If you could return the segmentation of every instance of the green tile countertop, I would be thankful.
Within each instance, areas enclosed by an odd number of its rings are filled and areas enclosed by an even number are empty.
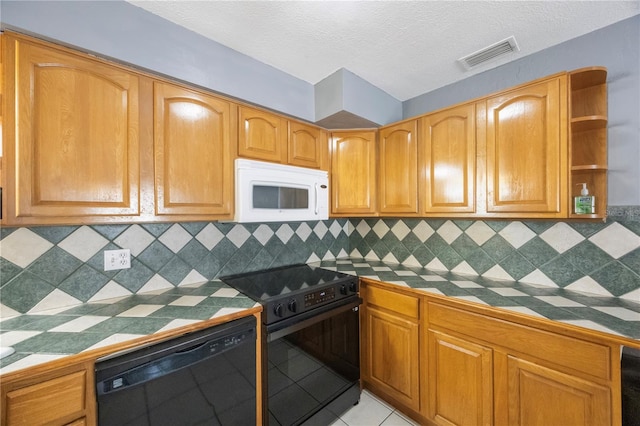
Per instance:
[[[638,303],[614,297],[600,297],[558,288],[535,286],[516,282],[487,279],[478,276],[462,275],[378,261],[352,258],[318,262],[313,265],[354,275],[373,279],[434,294],[442,295],[503,309],[540,318],[544,318],[632,339],[640,343],[640,299]]]
[[[90,303],[32,314],[25,314],[0,320],[0,345],[14,347],[15,353],[0,360],[0,375],[89,350],[127,341],[252,308],[258,305],[255,301],[243,295],[220,281],[210,281],[201,284],[177,287],[155,292]]]

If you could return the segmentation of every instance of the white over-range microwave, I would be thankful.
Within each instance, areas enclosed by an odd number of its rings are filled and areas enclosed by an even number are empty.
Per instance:
[[[329,201],[328,172],[324,171],[244,159],[235,159],[235,166],[236,189],[235,196],[236,200],[235,221],[240,223],[263,222],[311,221],[328,219]]]

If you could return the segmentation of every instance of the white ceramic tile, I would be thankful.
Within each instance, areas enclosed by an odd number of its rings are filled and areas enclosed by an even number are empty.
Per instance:
[[[223,297],[232,298],[238,295],[240,293],[236,290],[231,288],[225,288],[227,287],[217,290],[214,294],[213,292],[212,297]]]
[[[558,288],[558,285],[556,284],[540,270],[536,269],[526,276],[520,279],[519,282],[540,286]]]
[[[477,276],[479,274],[465,261],[463,261],[451,270],[453,272],[457,274],[469,275],[473,275]]]
[[[522,306],[501,306],[500,309],[504,309],[515,312],[523,314],[525,314],[533,316],[540,318],[545,318],[544,316],[534,311],[529,308]]]
[[[160,309],[164,307],[164,305],[145,304],[141,304],[131,308],[128,310],[117,315],[119,317],[145,317]]]
[[[217,229],[213,224],[209,223],[196,235],[196,239],[205,247],[209,250],[211,250],[224,238],[224,234]]]
[[[42,333],[42,331],[8,331],[0,334],[0,346],[12,346],[17,344]]]
[[[373,229],[374,233],[381,239],[388,233],[390,229],[383,220],[379,220],[374,224]]]
[[[391,232],[401,241],[411,232],[410,228],[401,220],[402,221],[398,221],[391,229]]]
[[[183,228],[178,224],[174,224],[157,239],[175,253],[178,253],[192,238],[191,234],[190,234]],[[246,230],[244,231],[248,234]]]
[[[449,244],[455,241],[462,233],[462,232],[453,222],[448,220],[437,230],[437,233]]]
[[[0,375],[11,372],[41,364],[68,356],[67,354],[33,354],[25,357],[1,369],[0,370]]]
[[[149,293],[166,292],[166,291],[174,288],[173,284],[160,275],[156,274],[143,285],[136,293],[140,294],[143,293]]]
[[[5,305],[0,303],[0,320],[9,319],[20,315],[20,313]]]
[[[388,263],[398,264],[400,263],[397,259],[393,254],[394,253],[390,252],[385,256],[383,257],[382,261]]]
[[[466,280],[452,280],[451,283],[461,288],[481,288],[482,286],[474,282]]]
[[[101,288],[88,302],[94,302],[102,300],[110,299],[119,298],[130,296],[132,292],[113,281],[109,281],[106,285]]]
[[[178,286],[180,287],[182,286],[195,285],[199,284],[200,285],[208,281],[205,277],[195,270],[191,270],[179,284]]]
[[[288,224],[283,224],[285,225],[280,226],[276,232],[276,236],[283,242],[281,243],[287,244],[291,238],[295,233],[292,229]],[[330,232],[331,230],[333,228],[330,228]],[[336,223],[335,221],[334,224]]]
[[[616,222],[607,227],[588,239],[614,258],[617,259],[637,248],[640,247],[640,237],[622,225]]]
[[[82,226],[75,231],[58,244],[58,246],[84,262],[86,262],[110,242],[108,240],[88,226]]]
[[[396,275],[401,276],[417,276],[417,274],[415,272],[411,271],[404,271],[400,270],[402,271],[396,271]]]
[[[380,425],[394,410],[380,401],[371,397],[367,392],[363,392],[360,399],[360,403],[341,416],[341,420],[348,424],[350,426],[361,426]]]
[[[130,249],[133,256],[137,256],[145,250],[156,238],[139,225],[133,225],[117,237],[114,241],[119,247]]]
[[[426,281],[447,281],[447,279],[438,275],[420,275],[421,278]]]
[[[105,316],[96,316],[86,315],[74,319],[63,324],[57,326],[49,330],[51,332],[81,332],[102,322],[110,318],[111,317]]]
[[[242,308],[222,308],[211,317],[215,318],[231,314],[245,310]]]
[[[354,263],[353,266],[356,267],[363,267],[368,268],[369,266],[369,264],[367,263]]]
[[[307,263],[320,262],[321,260],[315,253],[311,253],[309,257],[306,262]]]
[[[106,338],[101,341],[96,343],[83,351],[84,352],[94,349],[100,348],[119,343],[121,343],[136,339],[146,335],[135,334],[117,333]]]
[[[158,333],[189,325],[201,322],[201,320],[189,319],[175,319],[171,321],[166,325],[157,331],[155,332]]]
[[[168,304],[170,305],[179,306],[195,306],[207,298],[206,296],[183,296]]]
[[[313,231],[308,225],[305,221],[296,229],[296,235],[301,238],[301,240],[306,242],[306,241],[312,233]]]
[[[557,307],[584,307],[584,305],[575,301],[566,298],[561,296],[534,296],[538,299]]]
[[[444,295],[444,293],[438,289],[436,288],[415,288],[415,290],[423,291],[423,292],[441,295]]]
[[[274,234],[273,230],[268,226],[262,223],[252,234],[264,247]]]
[[[428,269],[436,271],[448,271],[447,267],[437,258],[434,258],[433,260],[428,263],[425,267]]]
[[[598,310],[607,314],[626,321],[640,321],[640,312],[635,312],[629,309],[621,307],[594,307],[594,309]]]
[[[471,302],[480,303],[478,304],[488,305],[488,304],[477,297],[475,296],[452,296],[455,297],[457,299],[463,300]]]
[[[580,292],[587,293],[595,295],[612,297],[613,295],[607,290],[589,276],[585,276],[565,287],[565,289]]]
[[[0,256],[21,268],[25,268],[51,248],[53,247],[53,244],[26,228],[20,228],[15,231],[0,241]]]
[[[33,313],[53,309],[64,307],[68,307],[76,305],[82,304],[83,302],[56,288],[39,302],[32,308],[30,309],[28,313]]]
[[[421,267],[422,267],[421,263],[412,255],[409,256],[409,257],[404,260],[401,264],[406,266]]]
[[[372,267],[372,270],[379,272],[380,271],[391,271],[391,268],[386,266],[376,266]]]
[[[621,334],[595,322],[587,320],[559,320],[557,321],[589,329],[603,332],[616,335],[621,335]]]
[[[640,288],[627,293],[620,296],[620,298],[634,302],[640,304]]]
[[[559,253],[563,253],[583,241],[585,238],[566,223],[560,222],[554,225],[541,234],[540,237],[542,239]]]
[[[495,265],[480,276],[493,279],[504,280],[515,281],[513,277],[512,277],[499,265]]]
[[[323,239],[328,231],[328,229],[324,223],[325,222],[319,221],[313,228],[313,232],[316,234],[319,239]]]
[[[333,220],[329,228],[329,232],[333,235],[334,238],[337,238],[343,230],[343,227],[338,223],[340,222]]]
[[[337,419],[337,420],[330,424],[330,426],[350,426],[345,423],[345,422],[340,419]]]
[[[380,426],[417,426],[418,424],[412,421],[406,417],[404,417],[398,412],[393,412],[388,416]]]
[[[352,265],[355,266],[356,264],[351,261],[352,260],[346,259],[341,259],[343,260],[338,259],[337,261],[336,259],[336,264],[348,265]]]
[[[371,228],[365,220],[360,220],[356,226],[355,229],[360,235],[360,236],[364,238],[371,230]]]
[[[497,288],[489,288],[489,290],[493,291],[498,294],[507,297],[529,296],[528,295],[518,290],[513,288],[503,287],[499,287]]]
[[[521,222],[512,222],[501,230],[498,234],[501,236],[515,248],[517,249],[529,241],[537,235],[529,228]]]
[[[435,232],[432,227],[428,225],[426,221],[420,221],[418,225],[414,227],[412,231],[420,241],[424,243],[427,240],[432,236]]]
[[[471,226],[464,231],[474,242],[480,246],[486,242],[494,236],[496,232],[482,221],[475,221]]]

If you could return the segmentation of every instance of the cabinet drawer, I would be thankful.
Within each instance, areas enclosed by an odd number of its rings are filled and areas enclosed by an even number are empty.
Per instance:
[[[7,425],[21,425],[48,424],[63,421],[67,419],[72,420],[82,416],[86,407],[86,371],[81,371],[8,392],[7,397]]]
[[[428,302],[428,315],[429,327],[442,328],[453,331],[515,351],[519,352],[538,359],[547,361],[574,371],[583,373],[598,378],[606,380],[611,380],[611,347],[560,334],[470,312],[432,302]]]
[[[417,319],[419,318],[419,298],[387,290],[378,287],[368,286],[367,285],[365,298],[368,304],[374,305],[400,314],[409,317]]]

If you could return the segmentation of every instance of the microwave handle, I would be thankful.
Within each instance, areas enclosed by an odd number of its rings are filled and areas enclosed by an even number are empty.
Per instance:
[[[319,213],[319,194],[318,183],[316,183],[315,186],[315,205],[314,207],[316,217]]]

